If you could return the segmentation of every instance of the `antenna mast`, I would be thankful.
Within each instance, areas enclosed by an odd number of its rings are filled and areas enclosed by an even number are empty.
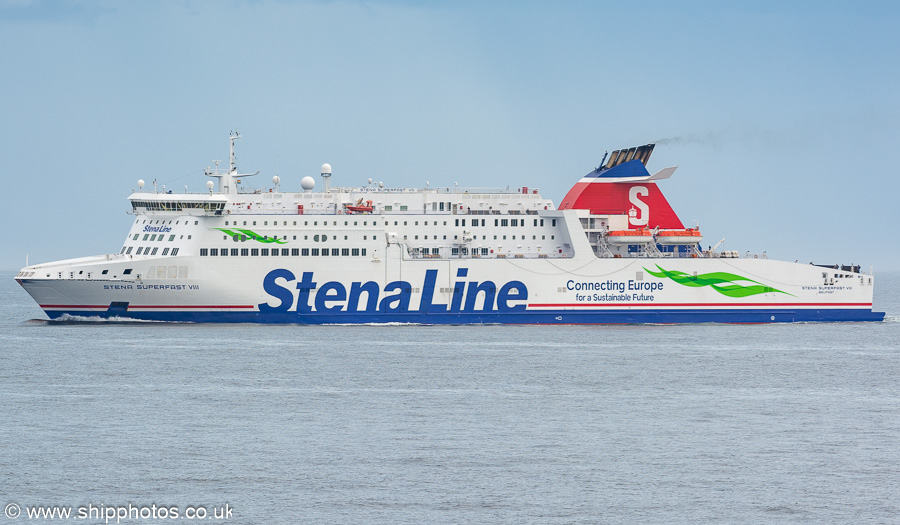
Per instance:
[[[237,171],[235,160],[235,156],[234,149],[235,140],[242,138],[238,131],[230,131],[230,173],[236,173]]]
[[[239,174],[237,170],[235,152],[234,150],[235,140],[242,137],[237,131],[231,131],[229,135],[230,141],[230,166],[228,172],[220,171],[218,166],[220,161],[213,161],[215,164],[215,169],[207,167],[205,171],[205,175],[219,179],[219,193],[231,195],[237,195],[238,192],[237,183],[241,177],[247,177],[257,175],[259,171],[253,173]]]

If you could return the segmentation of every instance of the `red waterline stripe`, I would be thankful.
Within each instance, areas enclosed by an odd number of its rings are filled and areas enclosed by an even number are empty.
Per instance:
[[[740,307],[744,308],[753,307],[834,307],[838,306],[851,307],[871,307],[873,303],[746,303],[742,304],[730,303],[577,303],[555,304],[527,304],[531,308],[556,308],[579,307],[627,307],[631,306],[650,307]]]
[[[129,305],[127,310],[138,309],[253,309],[254,305]],[[61,308],[70,309],[108,309],[110,305],[47,305],[41,304],[40,307],[45,308],[57,309]]]

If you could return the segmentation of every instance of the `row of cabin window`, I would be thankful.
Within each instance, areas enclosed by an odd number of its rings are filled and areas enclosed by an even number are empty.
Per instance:
[[[165,219],[159,220],[155,220],[150,219],[149,222],[151,224],[172,224],[172,220],[168,220],[168,223]],[[140,224],[147,224],[148,220],[144,219]],[[198,225],[199,221],[195,220],[193,225]],[[176,220],[175,225],[180,224],[180,220]],[[186,225],[190,222],[185,219],[184,224]],[[135,224],[137,224],[140,219],[136,219]]]
[[[500,219],[494,218],[494,226],[507,227],[507,226],[516,227],[524,227],[526,223],[526,219],[514,219]],[[470,219],[470,223],[471,227],[486,226],[486,219]],[[460,219],[458,217],[455,221],[455,226],[460,226],[465,227],[468,220],[464,218]],[[544,227],[544,219],[533,219],[535,227]],[[556,219],[552,219],[552,226],[556,227]]]
[[[166,235],[162,234],[144,234],[144,235],[142,240],[151,242],[156,241],[163,241]],[[133,236],[132,240],[137,241],[139,238],[140,234],[136,232]],[[170,242],[175,240],[175,234],[171,234],[168,239]],[[192,236],[188,234],[188,239],[192,239]]]
[[[225,224],[226,227],[230,224],[239,227],[239,222],[243,222],[240,225],[248,226],[248,221],[227,221],[226,219]],[[322,220],[322,226],[328,226],[328,220]],[[309,220],[303,221],[303,226],[309,226]],[[344,220],[344,226],[349,226],[350,221]],[[298,225],[298,221],[294,220],[292,223],[293,227]],[[319,221],[313,221],[313,226],[319,226]],[[257,226],[257,221],[251,221],[251,226]],[[288,226],[288,221],[282,221],[282,226]],[[279,225],[277,220],[273,221],[273,226],[277,226]],[[353,226],[359,226],[358,221],[353,221]],[[268,221],[263,221],[263,226],[268,226]],[[337,226],[338,222],[332,220],[333,226]],[[368,226],[368,221],[363,221],[363,226]],[[377,221],[373,220],[373,226],[377,226]],[[387,225],[387,220],[384,224]]]
[[[236,242],[245,242],[249,240],[260,240],[259,236],[255,239],[251,236],[244,234],[236,234],[232,236],[232,240]],[[328,242],[328,235],[320,234],[313,235],[314,242]],[[266,235],[260,239],[264,241],[269,240],[270,236]],[[302,240],[309,240],[309,235],[304,235]],[[271,237],[271,239],[277,240],[280,238],[276,235]],[[332,240],[338,240],[337,235],[332,235]],[[224,235],[222,240],[227,240],[230,236]],[[281,237],[285,242],[288,238],[287,235]],[[368,240],[368,235],[363,235],[363,240]],[[377,240],[377,235],[372,235],[372,240]],[[297,241],[297,236],[293,235],[293,240]],[[344,240],[348,240],[348,236],[344,234]]]
[[[245,234],[236,235],[232,236],[232,240],[236,242],[245,242],[253,239]],[[313,236],[313,242],[326,242],[329,240],[327,235],[321,235],[317,234]],[[432,240],[440,240],[438,235],[433,235]],[[331,240],[338,240],[337,235],[332,235]],[[270,236],[263,236],[262,240],[269,240]],[[309,240],[309,235],[304,235],[303,240]],[[527,235],[522,235],[521,240],[527,240]],[[287,241],[289,239],[286,235],[280,238]],[[227,240],[230,236],[224,235],[222,240]],[[364,234],[362,240],[368,240],[368,236]],[[442,235],[442,240],[447,240],[447,235]],[[372,235],[372,240],[377,240],[377,235]],[[424,240],[429,240],[429,235],[424,235]],[[454,235],[452,240],[458,240],[458,235]],[[532,240],[537,240],[537,236],[532,234]],[[546,235],[541,235],[541,240],[546,240]],[[404,235],[403,239],[408,241],[408,235]],[[483,235],[481,240],[487,240],[487,236]],[[419,240],[419,235],[414,235],[415,240]],[[493,235],[494,240],[498,240],[498,235]],[[515,240],[518,238],[514,234],[511,239]],[[278,240],[279,236],[273,236],[272,239]],[[344,235],[344,241],[348,240],[348,236]],[[555,235],[551,235],[551,240],[555,240]],[[506,240],[507,236],[503,234],[502,239]],[[293,240],[297,240],[297,236],[293,235]]]
[[[159,247],[138,247],[135,255],[156,255]],[[171,253],[170,253],[170,248],[167,247],[163,249],[161,255],[164,256],[170,255],[172,256],[176,256],[180,248],[171,248]],[[134,247],[130,246],[124,246],[120,252],[122,254],[131,254]]]
[[[441,248],[411,248],[411,252],[415,255],[432,256],[439,256]],[[489,248],[471,248],[471,253],[474,255],[478,255],[489,256],[490,254]],[[451,255],[456,256],[460,254],[460,247],[451,247]],[[462,251],[462,255],[468,255],[469,249],[463,246]]]
[[[366,256],[368,252],[366,248],[281,248],[239,248],[223,248],[219,249],[215,248],[200,248],[200,256],[273,256],[291,256],[295,257],[318,256]]]
[[[519,219],[498,219],[494,218],[494,226],[511,226],[515,227],[524,226],[527,219],[523,218]],[[486,219],[468,219],[471,226],[486,226]],[[248,226],[248,221],[246,221],[225,221],[225,226],[231,225],[238,226],[240,222],[244,226]],[[538,227],[544,227],[544,219],[533,219],[533,226]],[[454,225],[466,227],[467,223],[467,219],[461,219],[457,218]],[[551,226],[556,228],[556,219],[551,219]],[[328,220],[322,220],[322,226],[328,226]],[[344,226],[349,226],[350,221],[344,220]],[[309,221],[303,221],[303,226],[309,226]],[[258,221],[251,221],[251,226],[256,226]],[[289,221],[282,221],[282,226],[287,226]],[[313,221],[313,226],[318,226],[320,221]],[[337,226],[339,221],[332,221],[332,226]],[[394,226],[399,226],[399,221],[394,220]],[[293,226],[297,226],[299,221],[292,221]],[[263,226],[268,226],[268,221],[263,221]],[[278,221],[272,221],[274,226],[278,226]],[[353,221],[353,226],[358,226],[358,221]],[[368,221],[363,221],[363,226],[368,226]],[[408,226],[408,221],[403,221],[403,226]],[[438,226],[439,221],[435,220],[433,225]],[[443,220],[443,226],[447,226],[447,221]],[[374,226],[378,225],[377,221],[372,221]],[[385,226],[389,225],[389,221],[384,221]],[[424,225],[428,227],[428,221],[424,221]],[[419,221],[415,221],[415,225],[419,226]]]
[[[527,240],[527,235],[521,235],[520,238],[522,240]],[[404,241],[408,241],[408,234],[403,236]],[[419,235],[414,235],[414,240],[419,240]],[[429,240],[429,236],[424,234],[424,240]],[[458,240],[458,235],[454,235],[452,240]],[[482,234],[482,240],[487,240],[487,236]],[[499,240],[497,235],[493,235],[493,240]],[[507,240],[507,235],[502,235],[502,240]],[[532,240],[537,240],[537,236],[532,234]],[[541,235],[541,240],[546,240],[546,235]],[[512,240],[516,240],[517,236],[515,235],[511,235]],[[438,235],[433,236],[433,240],[438,240]],[[551,235],[551,240],[555,240],[555,235]],[[443,235],[443,240],[447,239],[447,235]],[[477,239],[477,234],[472,238]]]

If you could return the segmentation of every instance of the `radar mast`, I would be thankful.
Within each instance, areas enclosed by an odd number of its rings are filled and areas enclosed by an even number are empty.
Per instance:
[[[227,173],[219,169],[219,161],[213,161],[215,164],[215,168],[207,167],[203,172],[208,176],[219,179],[219,188],[218,192],[222,194],[237,195],[238,191],[237,183],[239,183],[241,177],[247,177],[256,175],[260,173],[259,170],[253,173],[239,174],[237,170],[235,153],[234,148],[236,140],[241,138],[240,133],[236,130],[230,132],[229,136],[230,142],[230,165]]]

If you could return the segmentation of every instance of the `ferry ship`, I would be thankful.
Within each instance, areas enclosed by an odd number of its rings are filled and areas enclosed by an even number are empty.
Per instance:
[[[799,264],[709,247],[703,251],[700,228],[684,226],[657,185],[672,176],[675,166],[651,173],[646,169],[654,144],[612,151],[596,168],[576,182],[557,207],[534,188],[467,189],[456,186],[392,189],[371,180],[359,187],[331,187],[332,166],[321,165],[321,191],[313,177],[304,177],[296,190],[284,190],[277,175],[267,189],[245,190],[243,179],[259,174],[238,174],[234,152],[237,133],[230,134],[230,165],[207,168],[207,192],[185,193],[146,188],[141,180],[128,198],[134,219],[118,253],[28,265],[15,278],[52,320],[89,317],[188,322],[469,324],[474,323],[550,324],[853,321],[881,321],[885,315],[872,309],[874,277],[853,266]]]

